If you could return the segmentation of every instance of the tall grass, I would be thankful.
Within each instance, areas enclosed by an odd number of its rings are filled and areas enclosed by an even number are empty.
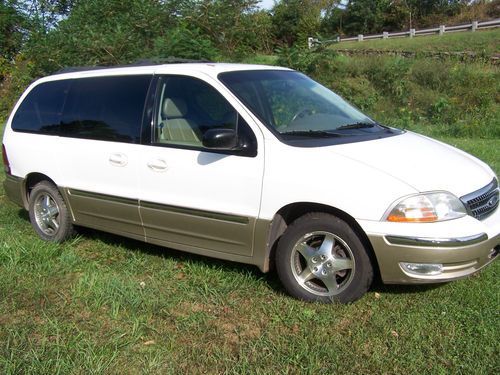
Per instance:
[[[322,74],[322,81],[381,122],[400,127],[416,130],[425,129],[429,134],[462,137],[500,138],[500,76],[498,68],[484,63],[473,63],[465,64],[454,60],[436,61],[429,59],[406,59],[398,57],[347,57],[339,56],[332,62],[333,74]]]

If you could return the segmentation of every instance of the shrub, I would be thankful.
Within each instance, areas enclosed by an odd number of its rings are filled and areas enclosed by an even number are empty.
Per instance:
[[[312,76],[327,76],[331,74],[332,70],[334,70],[334,61],[337,54],[336,52],[330,49],[309,49],[298,47],[285,47],[287,46],[277,49],[278,58],[277,61],[277,65],[289,67]]]
[[[152,53],[153,57],[174,57],[190,59],[207,60],[216,60],[218,56],[218,53],[209,38],[204,35],[197,29],[189,29],[186,27],[181,25],[168,32],[168,35],[156,38],[154,41],[154,47]]]

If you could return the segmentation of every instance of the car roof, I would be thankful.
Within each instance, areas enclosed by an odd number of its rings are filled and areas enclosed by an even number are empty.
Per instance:
[[[292,70],[287,68],[265,65],[247,64],[202,62],[204,63],[179,63],[152,65],[137,65],[114,67],[87,67],[69,68],[40,79],[38,83],[48,81],[88,77],[116,76],[121,75],[158,74],[187,74],[195,72],[204,73],[215,78],[220,73],[226,72],[239,71],[272,70]]]

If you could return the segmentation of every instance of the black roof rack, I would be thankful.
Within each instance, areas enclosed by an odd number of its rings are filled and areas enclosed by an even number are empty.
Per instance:
[[[61,74],[66,73],[86,71],[106,69],[110,69],[128,67],[149,66],[153,65],[174,64],[197,63],[213,63],[213,61],[205,60],[183,59],[184,58],[167,57],[169,58],[147,59],[142,59],[130,64],[113,65],[105,66],[83,66],[67,67],[56,71],[51,74]]]

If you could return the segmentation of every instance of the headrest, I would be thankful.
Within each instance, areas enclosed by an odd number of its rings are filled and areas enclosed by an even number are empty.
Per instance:
[[[164,118],[175,118],[184,117],[187,112],[187,107],[186,103],[183,99],[176,97],[171,98],[166,98],[163,103],[162,114]]]

